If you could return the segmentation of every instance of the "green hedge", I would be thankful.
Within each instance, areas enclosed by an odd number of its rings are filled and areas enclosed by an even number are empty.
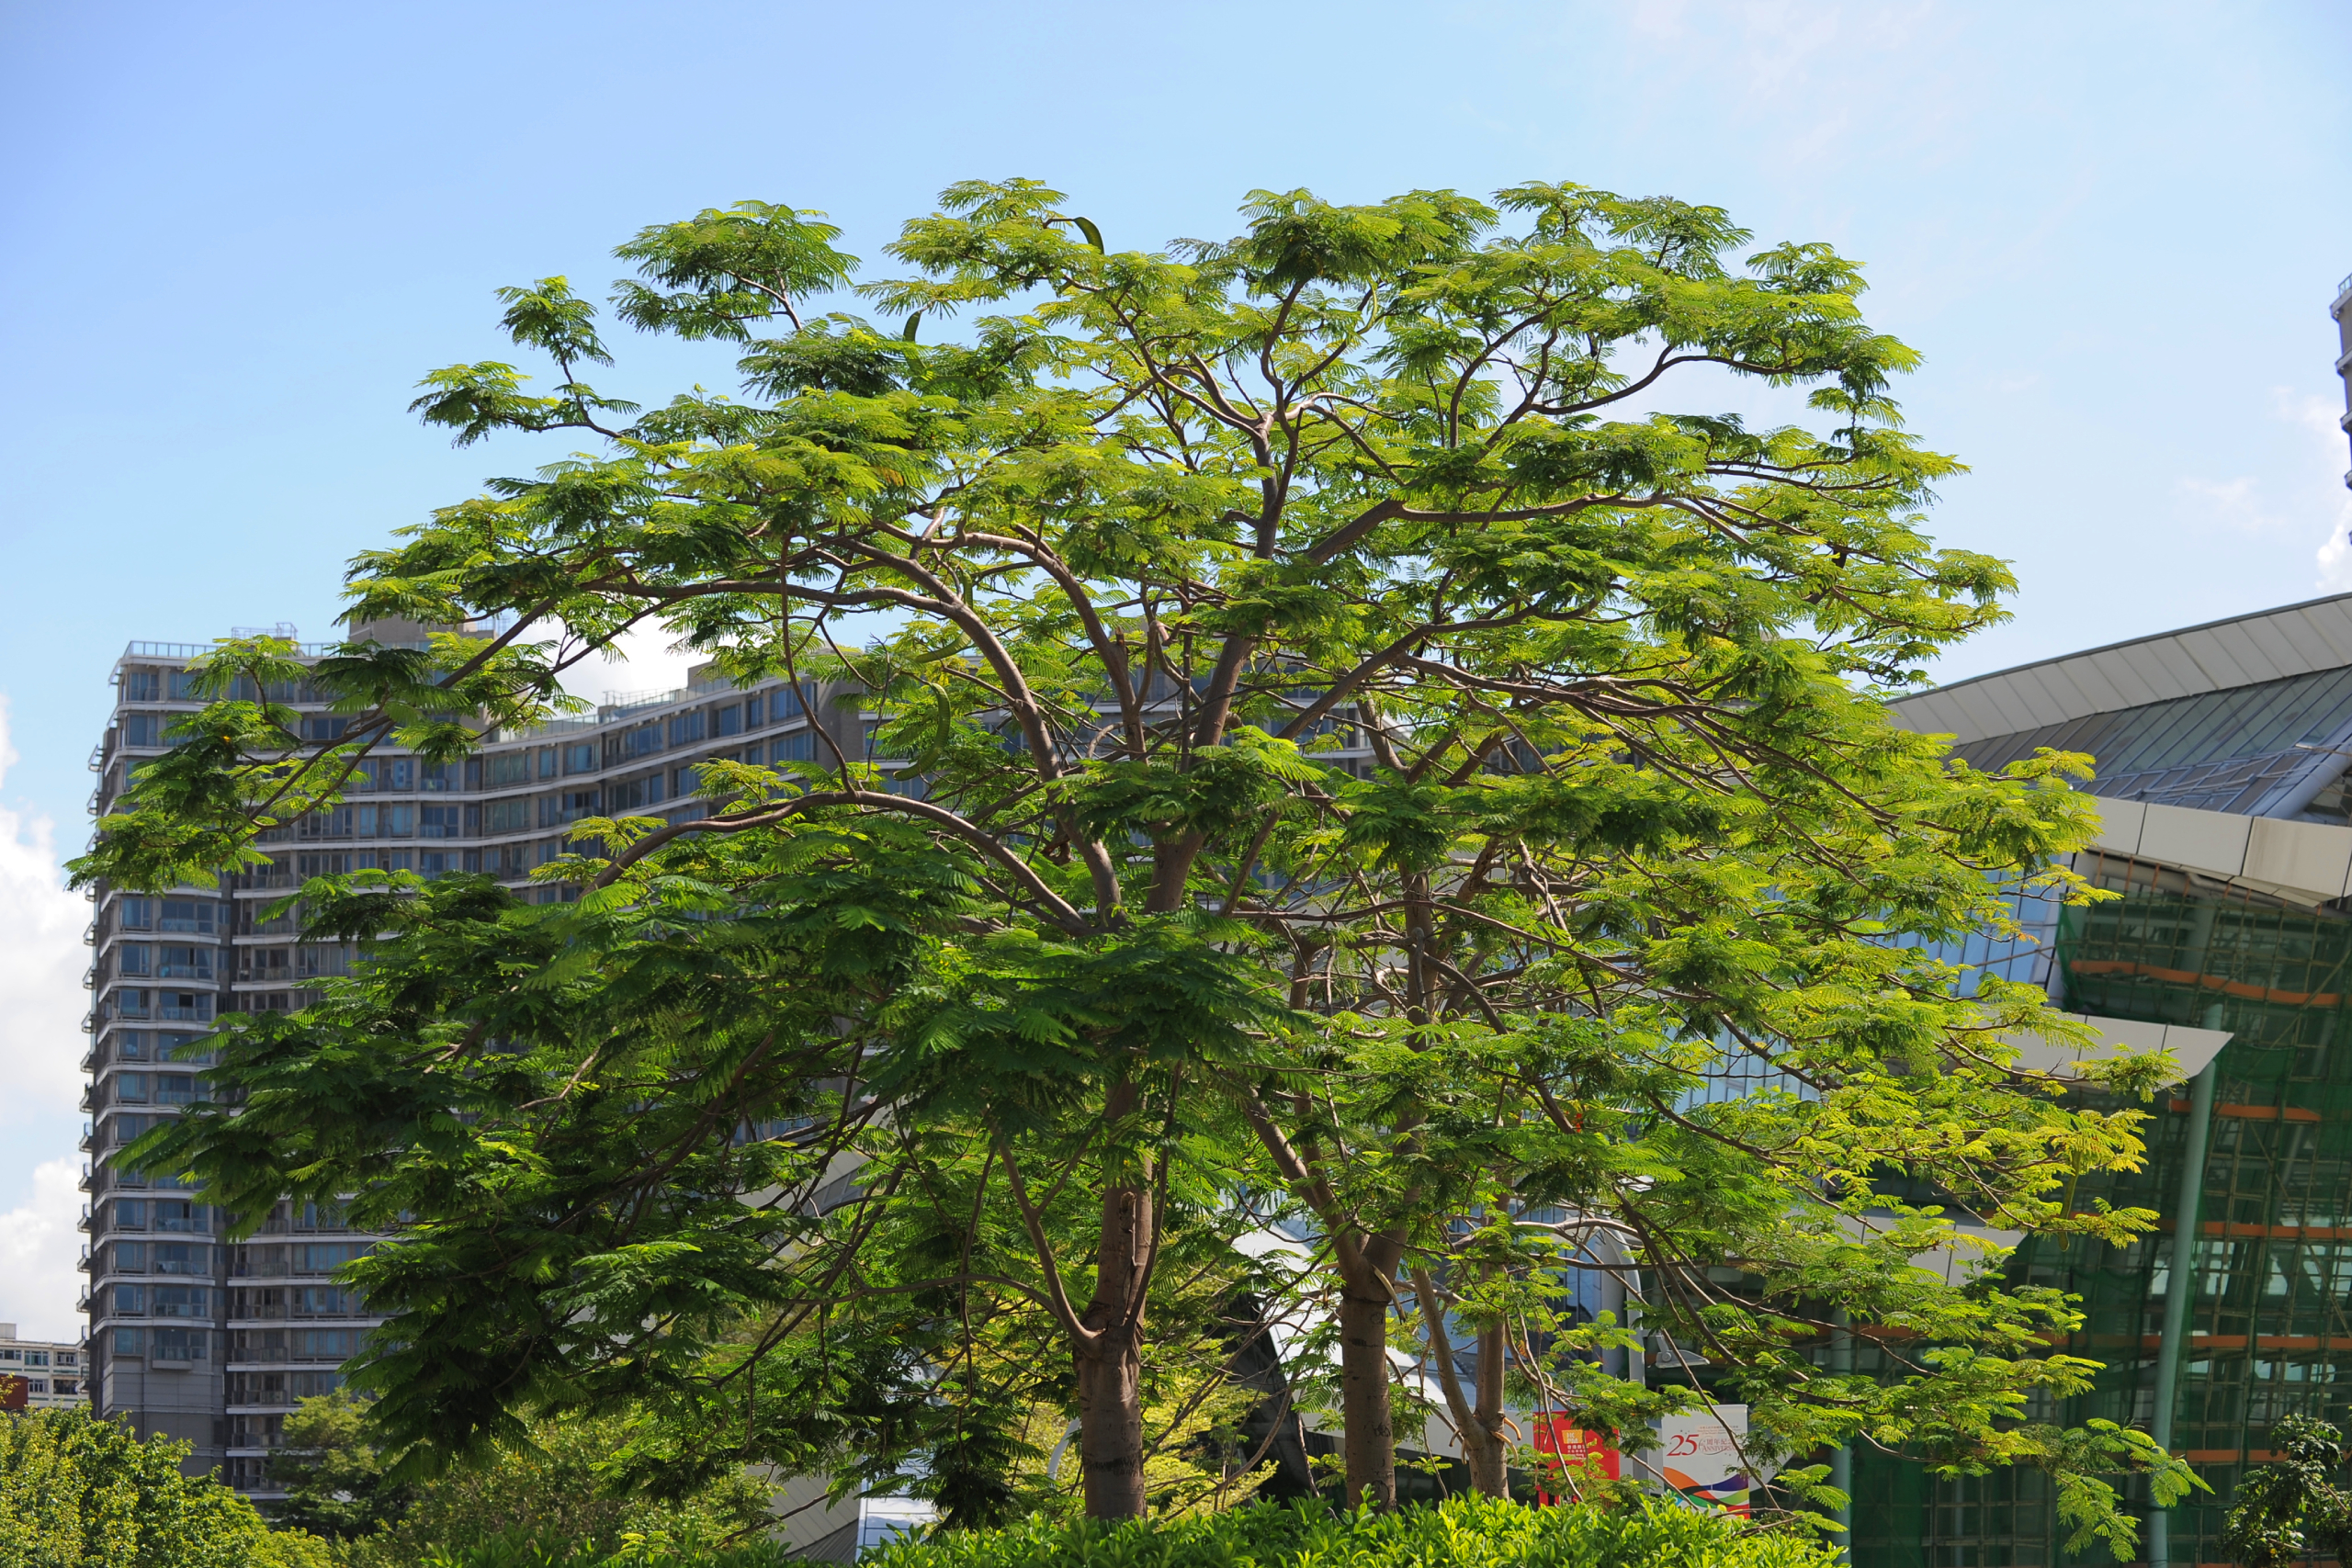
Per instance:
[[[633,1540],[616,1552],[572,1551],[511,1536],[458,1550],[430,1551],[418,1561],[418,1568],[799,1568],[782,1545],[757,1541],[728,1550],[673,1544],[658,1539]]]
[[[958,1532],[893,1543],[863,1561],[873,1568],[1833,1568],[1835,1554],[1808,1540],[1785,1533],[1749,1529],[1724,1515],[1658,1502],[1606,1511],[1588,1506],[1539,1507],[1466,1495],[1385,1514],[1340,1514],[1317,1505],[1258,1505],[1225,1513],[1109,1526],[1035,1520],[1006,1530]]]

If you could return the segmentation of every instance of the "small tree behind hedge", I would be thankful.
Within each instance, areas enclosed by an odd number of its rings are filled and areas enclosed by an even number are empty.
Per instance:
[[[180,1468],[192,1445],[157,1437],[142,1442],[126,1427],[74,1408],[15,1415],[0,1421],[0,1563],[82,1568],[329,1568],[334,1561],[325,1543],[305,1533],[272,1530],[252,1505],[213,1478],[191,1479]]]
[[[2339,1429],[2326,1422],[2306,1415],[2284,1417],[2272,1431],[2273,1461],[2249,1469],[2238,1485],[2224,1528],[2222,1545],[2230,1561],[2248,1568],[2275,1568],[2316,1555],[2346,1560],[2352,1551],[2352,1495],[2335,1483],[2345,1461]]]

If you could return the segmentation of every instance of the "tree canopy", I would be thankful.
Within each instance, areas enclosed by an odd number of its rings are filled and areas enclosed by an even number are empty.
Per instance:
[[[1633,1338],[1563,1301],[1566,1264],[1625,1280],[1652,1328],[1704,1349],[1753,1409],[1759,1471],[1853,1438],[1959,1469],[2041,1465],[2080,1530],[2129,1540],[2103,1473],[2181,1468],[2136,1434],[2039,1426],[2027,1401],[2085,1388],[2092,1364],[2047,1352],[2073,1309],[1983,1258],[1954,1283],[1912,1259],[1967,1243],[1962,1223],[2128,1240],[2152,1215],[2069,1210],[2072,1178],[2139,1159],[2138,1113],[2091,1111],[2017,1062],[2020,1037],[2082,1038],[2033,988],[1967,974],[1939,954],[1970,931],[2014,932],[2017,895],[2083,896],[2058,863],[2095,822],[2060,755],[1978,773],[1883,711],[1928,656],[1999,618],[2003,565],[1928,541],[1921,514],[1956,464],[1905,434],[1890,389],[1917,355],[1862,320],[1860,268],[1820,243],[1757,244],[1719,209],[1552,183],[1333,205],[1303,191],[1252,193],[1238,237],[1125,250],[1034,181],[957,184],[887,248],[899,274],[866,284],[820,214],[752,201],[646,229],[619,248],[618,319],[733,355],[742,389],[635,407],[581,379],[613,360],[595,307],[560,276],[502,291],[504,330],[557,371],[544,393],[505,362],[435,371],[413,407],[458,440],[570,431],[586,448],[446,509],[352,563],[349,618],[496,626],[416,650],[355,642],[309,666],[271,638],[230,639],[198,668],[215,699],[130,789],[76,875],[146,886],[249,865],[384,743],[447,757],[564,708],[563,671],[628,632],[660,626],[740,685],[782,679],[814,709],[813,762],[706,767],[707,813],[580,823],[565,906],[526,905],[487,880],[362,874],[303,889],[310,931],[372,944],[373,961],[303,1014],[224,1022],[212,1080],[235,1095],[141,1145],[242,1214],[285,1192],[338,1198],[401,1238],[349,1272],[391,1323],[358,1374],[389,1440],[434,1450],[512,1437],[531,1411],[650,1401],[682,1415],[643,1462],[673,1478],[747,1461],[884,1472],[919,1452],[953,1515],[1001,1517],[1043,1406],[1071,1411],[1089,1511],[1133,1516],[1152,1504],[1145,1412],[1163,1369],[1214,1364],[1240,1295],[1292,1302],[1324,1337],[1349,1495],[1396,1496],[1395,1350],[1438,1359],[1451,1423],[1487,1490],[1501,1487],[1509,1401],[1537,1398],[1624,1432],[1697,1393],[1607,1374]],[[343,737],[313,743],[270,691],[301,678],[335,695]],[[1885,1371],[1840,1376],[1814,1353],[1838,1321],[1883,1348]],[[1687,410],[1729,387],[1785,410],[1784,423]],[[1304,1239],[1295,1269],[1236,1245],[1272,1224]],[[2123,1056],[2092,1070],[2144,1094],[2168,1064]],[[1453,1332],[1482,1350],[1476,1388],[1452,1375]]]
[[[55,1409],[0,1416],[0,1562],[113,1568],[327,1568],[333,1559],[326,1542],[300,1531],[273,1530],[251,1504],[214,1478],[189,1478],[181,1468],[193,1445],[159,1437],[143,1441],[121,1424],[96,1419],[84,1409]]]

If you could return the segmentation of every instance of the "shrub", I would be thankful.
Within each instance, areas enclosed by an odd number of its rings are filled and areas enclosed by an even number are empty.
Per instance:
[[[1340,1513],[1317,1503],[1262,1504],[1221,1513],[1112,1524],[1038,1518],[1006,1530],[954,1532],[892,1543],[866,1561],[876,1568],[1229,1568],[1238,1563],[1261,1568],[1833,1568],[1835,1554],[1799,1536],[1748,1528],[1724,1515],[1653,1501],[1613,1510],[1577,1506],[1536,1507],[1479,1496],[1458,1496],[1435,1506],[1381,1512]]]
[[[485,1461],[462,1464],[406,1490],[390,1526],[351,1540],[345,1548],[347,1568],[431,1568],[443,1562],[456,1568],[587,1568],[610,1562],[616,1568],[667,1568],[672,1560],[699,1568],[708,1552],[700,1543],[723,1541],[761,1526],[767,1518],[772,1489],[740,1472],[721,1478],[682,1498],[658,1498],[617,1488],[613,1472],[625,1459],[629,1431],[620,1420],[566,1419],[547,1420],[532,1428],[530,1445],[501,1450]],[[374,1460],[346,1460],[343,1471],[373,1472]],[[747,1562],[724,1568],[763,1568]],[[363,1444],[356,1422],[351,1441]]]
[[[729,1548],[709,1548],[690,1544],[675,1544],[661,1535],[631,1539],[619,1551],[608,1553],[593,1548],[573,1551],[517,1534],[481,1542],[457,1551],[436,1550],[417,1560],[418,1568],[786,1568],[793,1562],[784,1546],[770,1542],[758,1542]]]
[[[189,1478],[180,1469],[192,1446],[157,1437],[142,1443],[126,1427],[74,1408],[12,1415],[0,1421],[0,1563],[20,1568],[329,1568],[333,1561],[325,1543],[307,1534],[271,1530],[251,1504],[214,1480]]]

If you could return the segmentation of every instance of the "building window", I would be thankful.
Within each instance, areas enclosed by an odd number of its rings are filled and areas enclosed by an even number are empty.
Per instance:
[[[815,736],[813,730],[805,730],[776,739],[770,748],[772,761],[776,763],[794,762],[812,762],[815,759]]]
[[[157,1285],[151,1287],[151,1314],[157,1317],[173,1318],[201,1318],[209,1316],[209,1292],[206,1286]]]
[[[144,1072],[120,1072],[114,1076],[114,1098],[119,1103],[141,1104],[148,1102],[150,1096],[150,1077]]]
[[[289,1288],[287,1292],[291,1315],[314,1317],[352,1315],[366,1311],[361,1300],[356,1293],[334,1286],[306,1285]],[[157,1314],[162,1315],[160,1301]]]
[[[133,1284],[118,1284],[112,1287],[112,1303],[113,1314],[120,1316],[146,1316],[148,1302],[147,1286]]]
[[[181,669],[169,671],[168,684],[170,700],[176,702],[199,702],[208,700],[200,689],[201,678],[196,671]]]
[[[445,875],[454,869],[452,863],[453,852],[445,851],[427,851],[419,852],[419,874],[429,879]]]
[[[296,973],[302,977],[341,976],[349,973],[351,949],[342,944],[306,944],[296,950]]]
[[[144,897],[125,897],[119,900],[117,907],[119,924],[126,930],[152,930],[154,914],[154,900]]]
[[[123,675],[121,684],[122,700],[129,702],[156,702],[161,700],[161,683],[158,671],[153,669],[126,670]]]
[[[539,748],[537,752],[537,776],[542,780],[558,776],[558,751],[556,748]]]
[[[562,747],[562,762],[564,774],[571,774],[594,772],[599,766],[597,747],[593,743],[573,743]]]
[[[459,788],[458,764],[444,762],[425,762],[419,765],[419,788],[424,793],[454,793]]]
[[[406,804],[380,806],[362,806],[356,808],[356,834],[360,837],[410,837],[414,833],[415,807]]]
[[[210,935],[217,930],[218,904],[215,899],[162,899],[159,929],[164,931]]]
[[[419,837],[429,839],[453,839],[460,836],[462,824],[461,808],[456,805],[428,806],[422,807],[420,814]]]
[[[187,1201],[153,1200],[150,1204],[153,1219],[153,1228],[160,1232],[186,1234],[209,1234],[209,1211],[206,1205]]]
[[[626,757],[634,758],[653,754],[662,749],[662,729],[659,724],[648,724],[631,730],[626,736],[622,752]]]
[[[667,723],[667,736],[669,747],[673,748],[701,740],[705,735],[705,714],[700,710],[673,716]]]
[[[170,1242],[148,1242],[151,1270],[153,1274],[183,1277],[209,1277],[210,1271],[209,1247],[201,1243]],[[159,1305],[159,1315],[188,1315],[161,1312]]]
[[[741,733],[744,727],[742,707],[739,705],[729,705],[715,710],[715,736],[727,737]]]
[[[119,1059],[129,1061],[146,1060],[148,1043],[145,1033],[140,1031],[121,1031],[115,1035],[115,1054]]]
[[[154,1100],[161,1104],[188,1105],[198,1099],[197,1077],[185,1074],[157,1074],[154,1077]]]
[[[213,949],[204,946],[184,945],[164,945],[157,949],[157,972],[162,978],[212,979]]]
[[[492,834],[528,830],[532,826],[532,805],[530,797],[520,796],[489,802],[485,808],[485,830]]]
[[[529,779],[530,754],[526,750],[492,754],[485,759],[484,773],[486,787],[493,789],[508,785],[526,784]]]
[[[152,974],[152,952],[144,943],[126,943],[118,948],[116,953],[117,974],[127,976],[146,976]]]
[[[111,1215],[112,1228],[119,1230],[139,1231],[147,1228],[148,1201],[137,1199],[118,1199],[113,1202]]]
[[[598,814],[599,792],[594,789],[581,791],[567,791],[556,795],[542,798],[539,827],[545,828],[569,824]]]
[[[319,743],[330,743],[341,740],[349,728],[350,721],[346,716],[327,715],[311,715],[303,716],[301,723],[301,735],[305,741]]]
[[[147,990],[136,988],[123,988],[112,992],[111,1004],[116,1017],[144,1019],[150,1015],[150,998]]]
[[[166,1019],[209,1022],[213,1015],[214,998],[209,992],[158,991],[158,1016]]]
[[[148,1331],[152,1359],[162,1361],[193,1361],[205,1359],[209,1333],[202,1328],[156,1327]],[[207,1294],[201,1289],[189,1292],[199,1299]],[[206,1315],[200,1308],[188,1315]],[[164,1289],[184,1289],[180,1288],[159,1288],[159,1297]]]

